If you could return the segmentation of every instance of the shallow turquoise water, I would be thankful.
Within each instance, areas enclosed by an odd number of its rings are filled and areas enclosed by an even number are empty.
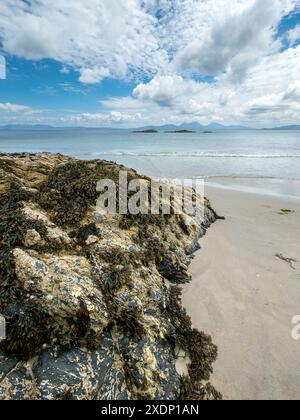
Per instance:
[[[267,185],[267,180],[273,181],[268,183],[271,189],[276,185],[276,192],[279,184],[275,181],[286,181],[280,190],[300,196],[300,144],[300,131],[277,131],[219,132],[208,134],[201,133],[191,134],[155,134],[111,133],[105,134],[97,130],[77,131],[8,131],[0,130],[0,152],[21,152],[25,151],[36,152],[46,151],[67,154],[82,159],[101,159],[112,160],[134,168],[150,176],[172,178],[191,178],[206,177],[211,178],[211,182],[225,177],[243,181],[241,185],[247,180],[259,189],[258,179],[262,180],[261,184]]]

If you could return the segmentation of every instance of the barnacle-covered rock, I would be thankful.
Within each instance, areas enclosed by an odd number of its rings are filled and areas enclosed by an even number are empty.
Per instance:
[[[101,290],[99,290],[91,277],[91,266],[87,259],[83,257],[69,255],[57,257],[50,254],[42,255],[36,255],[34,251],[30,253],[16,248],[13,252],[15,263],[16,280],[20,283],[22,290],[28,295],[31,302],[37,301],[44,308],[50,316],[55,318],[56,322],[61,328],[70,328],[68,320],[80,322],[81,310],[81,304],[85,308],[88,325],[86,327],[96,335],[100,335],[108,323],[108,314]]]
[[[191,320],[182,308],[180,298],[181,292],[177,285],[191,280],[188,268],[192,253],[199,248],[198,241],[209,226],[218,217],[206,200],[204,220],[191,224],[190,216],[173,214],[166,216],[142,215],[104,215],[98,212],[96,205],[98,195],[96,185],[101,179],[112,179],[118,185],[120,171],[128,171],[128,181],[141,177],[134,171],[107,161],[80,161],[60,155],[42,154],[22,154],[0,155],[0,313],[6,318],[7,336],[0,344],[0,399],[73,399],[77,400],[106,399],[172,399],[193,397],[201,399],[219,398],[218,394],[211,385],[206,385],[217,351],[209,336],[192,329]],[[188,377],[181,377],[175,368],[176,351],[179,347],[189,355]],[[142,177],[150,185],[151,179]]]

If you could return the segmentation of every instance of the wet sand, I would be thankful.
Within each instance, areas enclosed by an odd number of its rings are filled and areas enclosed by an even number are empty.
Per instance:
[[[286,262],[275,256],[277,254],[300,261],[300,200],[253,194],[214,188],[208,188],[206,192],[216,210],[226,217],[226,221],[219,221],[207,231],[207,235],[199,241],[203,249],[198,252],[191,266],[193,277],[192,283],[184,287],[183,302],[192,318],[195,327],[211,334],[219,349],[219,356],[211,381],[223,394],[225,399],[300,399],[300,342],[292,339],[292,318],[296,315],[300,315],[300,263],[294,263],[294,269]],[[279,215],[280,209],[288,209],[296,211],[285,215]]]

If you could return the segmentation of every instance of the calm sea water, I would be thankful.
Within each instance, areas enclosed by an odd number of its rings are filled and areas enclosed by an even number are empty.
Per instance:
[[[225,179],[230,180],[231,185],[251,189],[268,191],[271,193],[300,196],[300,131],[278,131],[218,132],[210,134],[199,133],[195,134],[153,134],[115,133],[105,134],[96,130],[80,131],[2,131],[0,133],[0,152],[58,152],[76,157],[80,159],[103,159],[115,161],[134,168],[143,173],[152,176],[166,178],[208,178],[211,184],[225,184]]]

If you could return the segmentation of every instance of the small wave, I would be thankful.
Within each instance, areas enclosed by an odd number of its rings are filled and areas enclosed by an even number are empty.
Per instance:
[[[280,159],[287,158],[291,159],[300,158],[300,154],[245,154],[223,153],[216,153],[194,152],[129,152],[119,152],[112,151],[108,152],[89,152],[78,154],[81,156],[103,156],[126,157],[154,157],[187,158],[192,158],[196,157],[203,158],[234,158],[257,159]]]
[[[194,179],[216,180],[247,180],[251,181],[255,180],[278,181],[286,182],[287,181],[298,182],[299,184],[300,180],[299,178],[291,177],[285,177],[262,175],[239,175],[231,174],[229,175],[201,175],[193,176]]]

